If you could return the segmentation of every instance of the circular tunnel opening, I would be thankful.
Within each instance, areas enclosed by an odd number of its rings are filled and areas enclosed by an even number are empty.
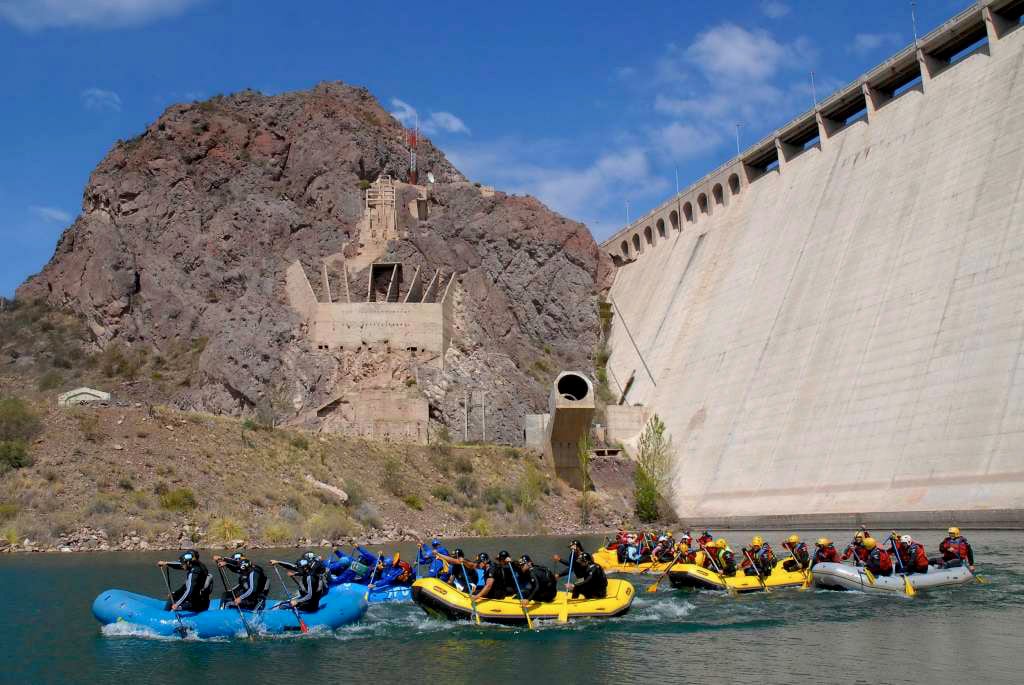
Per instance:
[[[560,396],[577,401],[584,399],[589,393],[589,384],[584,378],[576,374],[567,373],[558,379],[556,388]]]

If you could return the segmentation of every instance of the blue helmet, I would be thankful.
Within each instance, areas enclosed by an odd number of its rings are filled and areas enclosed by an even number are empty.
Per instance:
[[[352,558],[346,555],[341,555],[338,560],[341,565],[348,566],[353,562]]]
[[[436,547],[441,546],[441,540],[437,538],[433,538],[431,541],[431,546]]]

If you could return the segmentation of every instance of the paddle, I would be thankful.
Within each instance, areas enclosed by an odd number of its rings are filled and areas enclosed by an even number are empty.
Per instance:
[[[368,589],[371,589],[377,572],[377,569],[380,564],[382,557],[383,552],[380,552],[376,561],[369,581],[367,585]]]
[[[906,568],[899,553],[898,545],[893,535],[890,535],[889,540],[893,555],[895,556],[901,570],[900,574],[904,583],[904,592],[909,597],[914,597],[916,592],[906,573]]]
[[[988,580],[984,578],[970,570],[970,567],[966,559],[960,559],[964,567],[967,568],[968,572],[972,574],[975,580],[980,584],[989,584]]]
[[[233,604],[238,612],[248,637],[251,640],[255,639],[253,632],[245,618],[243,613],[240,607],[237,603],[237,598],[232,588],[229,588],[222,567],[219,562],[219,559],[215,558],[215,562],[217,566],[220,577],[225,590],[230,593],[233,600],[234,600]]]
[[[516,588],[517,594],[520,600],[522,610],[527,622],[528,628],[533,631],[534,628],[533,624],[526,605],[526,601],[523,596],[515,569],[511,568],[511,561],[507,569],[511,574]]]
[[[162,573],[168,593],[172,608],[174,614],[178,624],[178,628],[175,630],[183,637],[187,636],[187,631],[177,610],[173,608],[174,604],[173,592],[170,587],[169,576],[169,571],[166,566],[161,565]]]
[[[571,552],[567,576],[565,594],[563,598],[563,603],[558,616],[558,622],[564,624],[568,622],[568,616],[569,586],[572,576],[575,553],[575,548]]]
[[[728,584],[723,571],[719,566],[714,557],[708,550],[705,545],[699,545],[701,550],[705,553],[706,558],[710,561],[721,582],[729,594],[734,597],[738,594],[736,589]]]
[[[801,570],[804,576],[804,582],[800,590],[804,590],[809,588],[811,584],[811,580],[809,568],[811,562],[810,557],[810,553],[808,550],[808,566],[804,567],[797,554],[793,546],[788,541],[783,542],[783,546],[791,552],[794,561]]]
[[[761,572],[752,555],[745,547],[743,551],[746,559],[750,562],[751,566],[755,571],[760,585],[763,591],[770,592],[770,591],[766,585]]]
[[[653,593],[658,591],[658,587],[664,578],[667,577],[671,570],[678,561],[682,553],[680,552],[675,557],[664,572],[659,577],[655,583],[647,587],[645,592]]]
[[[272,565],[285,593],[286,598],[284,601],[290,608],[298,621],[299,627],[302,633],[308,633],[309,629],[301,617],[296,607],[292,605],[289,598],[290,594],[284,581],[276,564],[272,560],[271,565]]]
[[[473,593],[474,588],[472,586],[469,579],[464,562],[463,564],[459,564],[462,570],[465,582],[466,582],[466,591],[469,597],[473,616],[477,625],[481,625],[481,620],[477,608],[476,602]]]
[[[848,546],[847,551],[851,551],[856,567],[860,568],[862,564],[861,560],[857,553],[856,539]],[[863,573],[868,581],[869,585],[874,586],[875,582],[875,576],[865,565],[863,568]]]

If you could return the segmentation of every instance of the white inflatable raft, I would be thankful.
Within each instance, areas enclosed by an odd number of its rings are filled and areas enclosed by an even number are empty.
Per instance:
[[[818,563],[812,569],[813,582],[815,586],[825,589],[904,594],[905,590],[903,577],[895,573],[889,576],[874,576],[874,584],[870,583],[863,567],[837,563]],[[907,578],[915,591],[921,592],[961,585],[975,580],[974,576],[966,566],[944,569],[929,566],[929,572],[922,574],[908,574]]]

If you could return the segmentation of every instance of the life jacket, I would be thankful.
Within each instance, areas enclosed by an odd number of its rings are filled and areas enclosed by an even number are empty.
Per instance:
[[[880,576],[887,576],[892,574],[893,568],[892,558],[889,553],[879,547],[870,551],[865,563],[866,567],[874,574]]]
[[[816,548],[813,564],[822,563],[840,563],[840,556],[838,552],[832,544],[826,545],[828,546]]]
[[[927,555],[923,544],[913,542],[909,547],[908,552],[909,564],[909,568],[916,572],[927,572],[929,563]]]
[[[963,536],[959,536],[955,538],[948,537],[941,542],[939,549],[943,556],[943,561],[962,560],[967,560],[969,557],[969,545]]]
[[[859,562],[864,563],[867,559],[869,554],[867,549],[860,545],[853,545],[851,544],[843,554],[841,558],[844,561],[852,556],[855,556]]]
[[[409,563],[403,560],[399,560],[397,563],[397,567],[401,569],[400,574],[396,577],[395,582],[400,583],[409,583],[414,579],[413,568]]]

